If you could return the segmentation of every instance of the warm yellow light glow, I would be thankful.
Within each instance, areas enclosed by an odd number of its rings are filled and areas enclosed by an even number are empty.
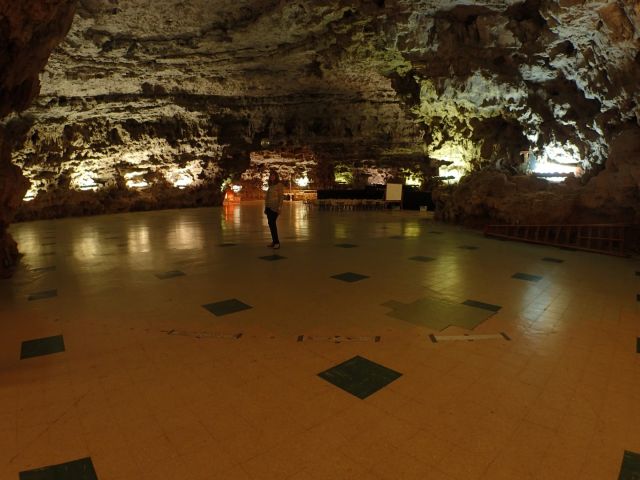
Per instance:
[[[269,188],[269,174],[268,172],[264,172],[261,176],[262,184],[262,190],[266,192]]]
[[[412,174],[405,178],[405,184],[408,186],[416,186],[420,187],[422,184],[422,180]]]
[[[22,200],[27,202],[31,201],[36,197],[37,193],[38,192],[33,189],[30,189],[25,195]]]
[[[143,171],[138,171],[136,172],[129,172],[124,174],[124,178],[127,180],[131,179],[144,175],[145,172]]]
[[[228,178],[224,180],[221,185],[221,191],[223,192],[231,185],[232,181],[230,178]]]
[[[419,237],[423,228],[423,224],[415,222],[407,222],[409,223],[403,224],[404,228],[402,235],[406,237]]]
[[[295,182],[298,187],[302,188],[306,188],[309,184],[310,182],[306,174],[304,175],[306,176],[295,179]]]
[[[95,191],[98,189],[98,185],[95,182],[90,172],[84,172],[74,178],[73,177],[71,184],[72,188],[80,189],[84,191],[89,190]]]
[[[469,160],[469,152],[461,145],[450,141],[445,143],[442,147],[434,150],[429,153],[430,157],[447,162],[448,164],[439,166],[439,173],[440,177],[444,177],[447,183],[457,183],[467,170],[466,166]]]
[[[450,184],[453,183],[458,183],[460,179],[463,175],[465,172],[462,170],[457,169],[453,168],[445,169],[447,170],[443,173],[441,170],[441,176],[444,177],[445,181]]]
[[[334,238],[337,239],[345,239],[349,238],[350,233],[346,224],[338,222],[334,222],[333,224],[334,228]]]
[[[127,187],[132,188],[145,188],[149,186],[148,182],[144,180],[128,180],[126,183]]]
[[[379,167],[381,168],[371,169],[369,175],[366,182],[370,185],[384,185],[388,183],[389,179],[393,177],[393,173],[391,169],[385,168]]]
[[[124,177],[127,181],[126,183],[127,187],[132,188],[145,188],[149,186],[148,182],[141,177],[147,172],[138,172],[130,172],[125,174]]]
[[[95,228],[92,224],[83,225],[83,226],[79,235],[75,238],[73,240],[72,244],[73,254],[76,258],[85,260],[88,258],[96,256],[100,254],[103,246],[99,239],[99,235]]]
[[[120,157],[120,161],[134,165],[139,165],[148,161],[150,156],[154,153],[148,150],[141,150],[139,151],[131,152],[127,152],[123,153]]]
[[[242,189],[243,187],[241,185],[233,184],[235,185],[231,185],[231,190],[235,193],[239,193]]]
[[[351,172],[345,171],[343,172],[336,172],[334,175],[335,182],[339,184],[348,184],[352,183],[353,179],[353,176]]]
[[[150,250],[150,237],[149,228],[146,224],[142,224],[135,227],[130,228],[127,233],[128,240],[127,244],[130,251],[134,251],[138,253],[146,252]]]
[[[184,174],[180,174],[173,182],[174,186],[180,189],[184,189],[185,188],[193,183],[193,178],[189,176]]]
[[[224,217],[221,217],[221,228],[224,233],[232,234],[240,229],[242,224],[242,209],[238,203],[234,203],[224,202]]]
[[[163,172],[166,181],[175,187],[180,189],[184,189],[191,186],[194,186],[198,181],[199,176],[202,172],[203,168],[197,161],[192,161],[181,167],[173,166],[169,167],[166,171]]]
[[[526,158],[528,163],[526,168],[536,174],[542,174],[547,181],[556,182],[561,182],[570,174],[574,174],[579,176],[581,170],[580,166],[581,162],[579,152],[576,146],[569,143],[564,145],[556,142],[545,145],[540,154],[536,155],[532,152],[527,152]],[[557,176],[552,176],[552,174],[560,174]]]
[[[204,234],[202,225],[198,222],[192,222],[182,218],[178,218],[172,233],[169,234],[168,238],[168,242],[173,249],[181,250],[198,249],[202,249],[204,246]]]

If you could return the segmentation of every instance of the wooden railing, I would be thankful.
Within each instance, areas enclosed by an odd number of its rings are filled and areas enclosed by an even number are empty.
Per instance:
[[[627,224],[583,224],[581,225],[487,225],[483,233],[487,236],[550,245],[621,256],[627,256],[627,247],[628,235],[632,226]]]

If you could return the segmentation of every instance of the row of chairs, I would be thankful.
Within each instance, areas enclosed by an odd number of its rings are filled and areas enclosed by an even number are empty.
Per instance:
[[[317,208],[318,210],[341,211],[364,210],[382,210],[385,206],[384,200],[368,199],[317,199],[306,202],[309,208]]]

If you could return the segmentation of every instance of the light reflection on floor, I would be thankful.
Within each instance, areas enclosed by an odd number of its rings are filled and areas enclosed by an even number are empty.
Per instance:
[[[10,227],[25,256],[15,278],[0,283],[0,479],[16,479],[21,471],[90,457],[100,480],[237,479],[608,479],[617,478],[625,451],[640,453],[640,354],[635,351],[640,322],[636,295],[640,289],[636,261],[488,239],[476,232],[427,220],[424,213],[403,211],[317,212],[299,203],[286,203],[279,221],[282,260],[270,262],[259,259],[274,252],[265,247],[270,240],[262,204],[246,202],[211,208],[150,212],[14,224]],[[367,383],[367,398],[358,398],[317,375],[359,356],[400,375],[388,380]],[[502,307],[472,330],[460,327],[434,328],[449,311],[464,316],[464,300]],[[22,341],[64,336],[64,352],[20,360]],[[467,334],[480,335],[476,341],[430,341],[432,334],[445,339]],[[439,318],[422,320],[419,310],[401,305],[422,305]],[[536,283],[511,278],[517,272],[543,277]],[[203,305],[225,305],[222,316],[211,314]],[[352,361],[365,376],[371,362]],[[367,277],[355,282],[337,281],[342,275]],[[560,258],[564,263],[542,261],[545,257]],[[344,243],[356,244],[358,248],[335,248]],[[411,257],[433,257],[425,263]]]

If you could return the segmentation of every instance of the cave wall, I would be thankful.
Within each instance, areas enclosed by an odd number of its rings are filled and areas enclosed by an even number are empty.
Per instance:
[[[464,177],[455,188],[441,187],[433,193],[438,206],[437,219],[481,228],[489,223],[510,224],[604,224],[609,223],[640,224],[640,129],[634,126],[617,134],[611,142],[609,155],[601,171],[596,175],[591,175],[581,181],[574,177],[561,184],[551,183],[543,179],[522,175],[509,175],[495,169],[488,169]]]
[[[176,95],[199,96],[222,104],[252,98],[275,102],[300,101],[317,106],[317,113],[310,109],[300,120],[309,120],[307,130],[297,127],[296,137],[315,136],[315,118],[327,103],[341,102],[350,114],[342,123],[352,133],[363,124],[356,113],[372,102],[385,102],[408,111],[417,129],[423,130],[424,155],[451,164],[443,166],[442,175],[456,175],[495,165],[517,174],[522,165],[521,149],[534,149],[538,158],[553,165],[567,162],[579,172],[604,163],[612,135],[639,116],[636,79],[640,73],[638,50],[639,10],[637,0],[535,0],[473,1],[462,5],[452,0],[323,1],[265,1],[215,2],[162,0],[150,13],[147,1],[109,2],[82,0],[68,40],[55,52],[43,77],[43,101],[33,112],[38,122],[49,122],[60,101],[85,101],[94,114],[111,115],[111,108],[97,109],[101,99],[120,97],[110,105],[128,106],[132,118],[144,116],[147,108],[156,109],[152,101],[139,103],[140,94],[166,100]],[[384,124],[388,116],[368,136],[372,139],[378,130],[414,143],[421,135],[407,134],[403,123]],[[291,125],[274,117],[271,130],[291,131]],[[336,140],[348,142],[348,135],[337,134]],[[77,123],[60,112],[59,120]],[[81,122],[94,121],[87,115]]]
[[[5,123],[14,143],[14,161],[31,180],[30,198],[20,208],[17,219],[49,218],[82,213],[98,213],[130,210],[187,206],[191,195],[194,205],[213,205],[221,203],[220,188],[227,181],[242,183],[263,175],[271,168],[279,170],[285,180],[302,168],[279,168],[278,164],[296,162],[302,150],[315,160],[305,170],[315,188],[328,188],[334,181],[322,172],[335,165],[353,170],[377,163],[388,164],[397,170],[417,158],[424,160],[421,132],[398,102],[355,99],[336,95],[317,99],[294,95],[276,98],[206,97],[199,95],[166,95],[161,98],[141,94],[127,96],[129,108],[122,110],[119,97],[105,97],[89,102],[85,99],[59,100],[42,108],[56,116],[45,122],[30,115],[16,116]],[[94,112],[110,111],[109,116],[95,116]],[[131,115],[132,109],[145,115]]]
[[[31,188],[18,214],[19,219],[46,218],[83,212],[123,211],[129,203],[132,209],[169,207],[167,199],[178,198],[176,206],[183,206],[192,193],[194,205],[220,203],[219,187],[227,181],[252,183],[270,167],[278,169],[278,159],[289,165],[299,151],[308,151],[317,162],[307,171],[314,188],[332,186],[334,169],[353,171],[367,170],[382,158],[394,174],[417,159],[426,163],[421,129],[402,100],[397,95],[389,76],[360,62],[356,64],[340,53],[355,40],[349,32],[363,27],[347,2],[216,2],[180,2],[184,14],[177,18],[171,1],[160,2],[151,14],[145,1],[119,2],[81,1],[72,29],[64,44],[54,53],[42,77],[44,86],[41,97],[27,113],[6,120],[16,149],[13,158],[31,180]],[[366,12],[379,12],[381,7],[363,2]],[[290,175],[301,168],[281,168]]]
[[[39,76],[51,52],[64,37],[69,29],[75,12],[77,0],[51,0],[44,2],[37,0],[22,0],[18,2],[11,0],[0,0],[0,120],[12,112],[18,112],[26,109],[38,94],[40,86]],[[16,243],[8,233],[7,229],[15,214],[29,185],[28,181],[11,161],[11,145],[14,141],[7,136],[0,125],[0,277],[8,276],[14,269],[19,257]]]
[[[616,138],[638,125],[640,114],[637,80],[640,76],[640,2],[636,0],[480,0],[463,3],[451,0],[310,1],[258,0],[108,0],[81,0],[68,36],[52,55],[41,77],[42,93],[28,110],[4,120],[13,160],[27,175],[32,185],[17,214],[20,219],[220,203],[225,184],[242,181],[256,191],[266,168],[275,168],[290,176],[307,174],[316,189],[334,186],[336,174],[349,178],[352,186],[394,178],[443,176],[462,181],[458,187],[447,185],[438,192],[440,217],[454,221],[540,221],[606,218],[614,210],[616,218],[635,221],[636,210],[627,206],[634,195],[616,195],[617,184],[636,177],[633,151],[613,162],[610,153]],[[536,168],[569,176],[562,185],[530,177],[533,164],[522,152],[534,153]],[[41,16],[42,26],[52,20],[51,31],[63,32],[68,24]],[[617,210],[594,200],[594,196],[622,202]],[[537,193],[538,210],[526,207]]]
[[[528,0],[523,2],[485,2],[479,2],[429,14],[412,12],[395,38],[402,39],[402,55],[410,61],[412,69],[409,73],[419,87],[414,110],[427,126],[429,153],[437,155],[439,148],[448,143],[461,147],[465,165],[475,167],[520,163],[516,149],[501,147],[505,143],[536,149],[538,156],[553,161],[556,148],[572,153],[584,170],[605,162],[610,139],[629,121],[637,122],[640,115],[637,82],[640,72],[638,33],[640,22],[638,2]],[[495,139],[482,127],[488,122],[517,126]]]

